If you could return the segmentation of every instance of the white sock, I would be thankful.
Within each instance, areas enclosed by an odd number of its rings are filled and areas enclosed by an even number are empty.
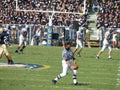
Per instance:
[[[61,78],[63,78],[59,75],[53,80],[57,80],[56,81]]]
[[[54,80],[58,81],[56,80],[58,80],[57,76]]]
[[[73,82],[74,84],[78,82],[77,81],[76,79],[73,79]]]

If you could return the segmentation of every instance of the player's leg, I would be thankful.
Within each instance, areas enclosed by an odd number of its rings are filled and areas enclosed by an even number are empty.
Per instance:
[[[24,53],[23,52],[23,50],[26,48],[27,42],[25,41],[23,41],[23,45],[21,49],[20,48],[20,52]]]
[[[88,35],[86,35],[85,42],[86,43],[87,43],[88,48],[91,48],[90,43],[90,39]]]
[[[112,59],[111,52],[112,54],[112,49],[110,45],[108,47],[109,51],[108,52],[108,59]]]
[[[1,46],[0,48],[0,60],[2,58],[3,52],[3,48]]]
[[[83,49],[82,41],[80,39],[78,43],[78,44],[80,48],[79,49],[77,54],[80,58],[80,54]]]
[[[18,53],[23,43],[23,38],[20,34],[19,40],[19,44],[15,52]]]
[[[2,47],[3,48],[3,52],[4,52],[6,57],[8,61],[8,64],[14,64],[14,63],[10,54],[9,53],[5,44],[3,44]]]
[[[113,38],[112,43],[113,51],[114,49],[118,50],[117,45],[117,39],[115,38]]]
[[[76,46],[74,50],[73,51],[74,55],[77,50],[79,46],[78,43],[79,42],[77,38],[76,42]]]
[[[78,84],[77,79],[77,70],[73,70],[71,69],[72,72],[73,84],[76,85]],[[71,67],[72,65],[73,67],[75,62],[71,60],[70,63]]]
[[[72,73],[73,77],[72,75],[74,85],[77,85],[78,84],[77,79],[77,70],[72,70]]]
[[[115,48],[115,41],[112,41],[112,46],[114,50]]]
[[[88,48],[91,48],[90,41],[87,41]]]
[[[23,45],[21,49],[20,50],[21,53],[23,53],[23,50],[26,46]]]
[[[114,42],[114,47],[117,51],[118,49],[117,45],[118,46],[117,38]]]
[[[63,70],[61,74],[57,75],[52,81],[55,85],[57,81],[63,77],[67,75],[68,69],[69,68],[68,65],[67,65],[65,60],[63,60],[62,63]]]
[[[73,84],[76,85],[78,84],[77,79],[77,70],[75,70],[71,69],[72,72]],[[74,66],[75,62],[75,61],[70,60],[70,65],[73,66]]]
[[[107,46],[105,45],[103,45],[102,49],[99,51],[96,57],[96,59],[99,59],[99,56],[103,53]]]
[[[77,51],[78,47],[77,45],[76,45],[75,49],[73,51],[74,55],[76,51]]]
[[[19,44],[15,52],[18,53],[18,52],[20,48]]]

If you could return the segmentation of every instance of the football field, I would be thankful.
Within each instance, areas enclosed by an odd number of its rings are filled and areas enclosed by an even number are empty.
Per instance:
[[[97,55],[99,49],[98,47],[94,48],[84,48],[81,54],[81,57],[77,57],[76,55],[77,62],[79,65],[78,74],[77,72],[77,77],[79,84],[76,86],[75,87],[72,83],[72,75],[70,71],[69,71],[67,76],[59,80],[56,84],[57,85],[53,85],[51,81],[57,75],[61,73],[62,69],[61,63],[62,57],[61,59],[61,54],[63,47],[57,47],[51,46],[53,47],[39,46],[27,46],[27,47],[24,52],[24,54],[21,54],[15,53],[15,48],[16,50],[17,46],[13,46],[12,48],[8,47],[9,51],[10,52],[15,63],[30,64],[35,64],[44,66],[44,65],[48,67],[44,68],[40,68],[42,67],[36,69],[34,68],[14,67],[7,66],[5,67],[0,67],[0,90],[120,90],[120,50],[113,50],[112,55],[113,59],[112,60],[108,60],[107,57],[107,50],[101,55],[99,60],[96,60],[96,53]],[[3,57],[0,61],[0,63],[8,63],[4,55]]]

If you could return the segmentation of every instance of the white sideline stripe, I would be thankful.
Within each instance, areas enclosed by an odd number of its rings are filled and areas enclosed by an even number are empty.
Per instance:
[[[5,66],[12,67],[25,67],[27,65],[20,64],[16,64],[10,65],[6,63],[0,63],[0,67],[7,67]]]

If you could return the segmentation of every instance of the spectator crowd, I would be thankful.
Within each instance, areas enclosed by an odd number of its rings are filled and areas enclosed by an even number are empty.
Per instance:
[[[84,0],[18,0],[18,4],[16,7],[16,0],[2,0],[0,3],[0,22],[2,22],[4,24],[39,24],[44,25],[48,24],[49,20],[49,13],[37,12],[30,12],[20,11],[16,11],[16,9],[19,10],[36,10],[51,11],[56,10],[54,11],[67,12],[76,12],[83,13],[84,1]],[[118,0],[102,0],[102,2],[99,2],[99,0],[94,0],[93,5],[93,6],[92,10],[95,11],[96,7],[98,12],[96,27],[99,28],[103,26],[103,27],[107,28],[112,27],[119,28],[120,26],[119,24],[120,20],[120,1]],[[60,26],[70,26],[74,21],[78,20],[87,19],[85,18],[84,18],[79,15],[72,14],[56,13],[53,17],[53,25]],[[90,7],[90,1],[88,0],[86,0],[87,2],[87,7],[86,11],[88,11]],[[81,20],[80,22],[82,22]]]
[[[34,10],[47,11],[51,11],[68,12],[73,12],[73,14],[61,13],[55,13],[52,20],[53,25],[58,26],[67,26],[72,27],[74,23],[75,26],[73,27],[84,27],[88,28],[87,19],[87,15],[89,14],[91,6],[92,5],[93,5],[92,9],[91,9],[94,13],[96,8],[97,10],[97,17],[96,26],[99,30],[104,27],[104,31],[107,28],[120,28],[120,2],[119,0],[86,0],[86,12],[88,12],[84,15],[75,14],[74,12],[83,13],[84,1],[85,0],[17,0],[18,1],[18,5],[16,5],[16,0],[4,0],[0,0],[0,23],[5,24],[19,24],[17,25],[24,24],[24,25],[27,24],[41,25],[46,27],[48,26],[49,18],[50,13],[39,12],[35,12],[19,11],[20,10]],[[36,33],[36,43],[38,44],[38,40],[37,36],[38,36]],[[35,30],[34,34],[38,31],[40,30],[35,28]],[[90,2],[93,1],[94,1],[93,4]],[[43,36],[46,37],[46,34]],[[14,27],[13,30],[14,32]],[[76,22],[77,20],[77,24]]]
[[[95,0],[95,2],[97,2],[99,6],[97,8],[98,13],[97,16],[97,21],[96,25],[98,29],[102,27],[107,28],[120,28],[120,1],[118,0],[111,0],[105,1],[107,0],[102,0],[102,2],[98,2],[98,0]]]
[[[49,21],[49,13],[37,12],[30,12],[20,11],[16,11],[16,9],[19,10],[36,10],[51,11],[56,10],[54,11],[67,12],[76,12],[83,13],[83,9],[84,5],[83,4],[83,0],[18,0],[18,6],[16,6],[16,0],[2,0],[2,2],[0,4],[0,9],[1,9],[0,13],[1,17],[0,15],[0,20],[2,20],[2,23],[5,24],[37,24],[46,25]],[[82,17],[79,15],[72,14],[56,13],[55,15],[54,13],[53,20],[53,25],[64,26],[62,25],[67,26],[68,26],[72,23],[80,18]],[[87,7],[89,7],[89,4],[87,4]],[[88,0],[87,1],[88,3]]]

